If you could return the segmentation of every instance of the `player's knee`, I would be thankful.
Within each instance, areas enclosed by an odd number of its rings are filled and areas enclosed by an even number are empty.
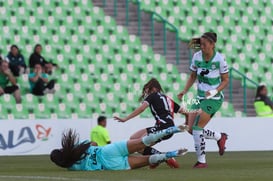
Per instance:
[[[131,138],[128,139],[132,140],[135,139],[139,139],[143,136],[141,135],[137,135],[135,134],[129,137]]]

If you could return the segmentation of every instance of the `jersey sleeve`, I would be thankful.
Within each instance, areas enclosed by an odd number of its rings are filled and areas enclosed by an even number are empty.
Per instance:
[[[196,55],[195,53],[194,55],[191,62],[190,69],[191,71],[196,72],[197,70],[197,68],[195,64],[195,61],[196,57],[195,59]]]
[[[220,62],[220,72],[221,74],[225,74],[225,73],[229,72],[228,66],[226,60],[223,58]]]

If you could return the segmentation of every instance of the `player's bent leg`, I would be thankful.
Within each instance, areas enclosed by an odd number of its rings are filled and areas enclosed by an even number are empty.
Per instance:
[[[207,139],[213,139],[217,141],[217,143],[219,150],[219,154],[221,157],[224,153],[226,148],[225,146],[227,138],[228,140],[228,135],[225,133],[221,133],[210,130],[205,128],[203,133],[204,133],[204,137]]]
[[[206,164],[206,160],[205,143],[205,138],[203,133],[203,129],[205,125],[209,122],[210,118],[210,116],[208,113],[204,112],[202,112],[201,115],[197,116],[193,127],[193,136],[194,142],[197,158],[198,161],[197,162],[194,166],[194,168],[200,168],[202,167],[197,167],[197,165],[204,164]]]
[[[182,126],[173,126],[168,128],[149,135],[145,136],[142,138],[142,142],[147,146],[150,146],[154,144],[155,142],[164,137],[170,135],[180,132],[186,131],[189,128],[185,125],[180,125]]]
[[[208,139],[214,139],[215,141],[219,141],[221,137],[221,133],[214,131],[210,129],[204,128],[203,130],[204,132],[203,133],[205,138]]]
[[[174,157],[182,156],[186,154],[188,150],[184,148],[185,149],[181,149],[174,151],[164,153],[166,154],[166,159],[165,161],[167,165],[171,168],[179,168],[179,164]],[[154,165],[150,165],[151,170],[152,169],[156,168],[159,164],[152,164]],[[163,154],[162,152],[161,154]]]
[[[131,153],[133,153],[143,149],[147,146],[151,146],[152,145],[157,141],[165,136],[166,136],[180,132],[185,131],[188,129],[187,125],[183,125],[179,126],[176,126],[170,127],[166,129],[156,132],[157,133],[147,135],[140,139],[128,140],[127,143],[128,152]]]
[[[201,128],[197,126],[193,126],[193,136],[195,148],[197,158],[197,162],[194,166],[194,168],[200,168],[195,166],[201,164],[206,164],[206,160],[205,143],[205,139],[204,137],[202,128]]]
[[[149,161],[149,157],[151,156],[146,155],[148,156],[128,156],[128,161],[131,169],[134,169],[139,168],[150,165]]]
[[[142,129],[136,132],[132,135],[131,134],[130,140],[139,139],[140,139],[145,136],[147,135],[147,130],[146,129]],[[143,154],[145,150],[145,148],[143,148],[137,151],[137,152],[141,154]]]
[[[157,167],[159,164],[168,160],[173,160],[175,161],[175,165],[173,162],[172,167],[173,168],[178,168],[179,166],[175,159],[171,158],[174,157],[176,157],[184,155],[187,153],[187,149],[182,149],[174,151],[164,153],[151,155],[141,156],[128,156],[128,161],[131,169],[134,169],[143,167],[148,165]]]
[[[138,138],[140,139],[131,139],[127,141],[127,147],[129,154],[141,151],[141,150],[145,150],[143,149],[147,146],[143,144],[142,139],[143,138]]]
[[[191,134],[192,134],[192,127],[196,118],[196,115],[197,117],[198,113],[188,113],[188,117],[186,122],[186,126],[187,124],[189,128],[188,133]]]
[[[187,153],[187,149],[179,149],[179,150],[167,152],[166,153],[158,154],[151,155],[149,158],[149,163],[152,165],[156,165],[165,161],[169,160],[171,158],[185,155]]]
[[[132,135],[131,134],[130,139],[137,139],[142,138],[142,137],[147,135],[147,130],[146,129],[142,129],[136,132]]]

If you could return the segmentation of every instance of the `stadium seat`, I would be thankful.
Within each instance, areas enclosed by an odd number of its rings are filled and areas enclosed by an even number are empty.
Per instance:
[[[35,117],[35,118],[40,119],[47,119],[51,118],[51,110],[46,107],[48,106],[43,103],[39,103],[35,105],[33,113],[34,113]],[[32,113],[31,111],[30,113]]]
[[[80,118],[91,118],[93,114],[91,114],[95,111],[91,109],[84,103],[82,102],[80,103],[79,104],[76,109],[72,108],[72,115],[73,113],[77,114],[77,117]]]
[[[7,119],[8,117],[8,113],[4,106],[3,107],[1,103],[0,108],[0,119]]]
[[[210,31],[210,27],[219,27],[212,30],[218,33],[219,40],[217,44],[218,49],[224,54],[230,56],[242,53],[245,55],[238,63],[243,60],[248,61],[254,56],[248,54],[258,55],[257,53],[263,52],[269,56],[265,59],[266,65],[271,64],[270,56],[272,48],[271,43],[266,43],[273,40],[270,38],[265,38],[263,37],[271,31],[269,27],[271,27],[270,20],[272,23],[272,12],[270,8],[272,6],[272,2],[268,1],[249,1],[245,2],[241,1],[226,1],[218,0],[214,2],[194,1],[139,1],[141,7],[144,11],[155,12],[167,19],[179,29],[180,33],[180,38],[184,41],[189,41],[192,36],[199,36],[206,31]],[[250,68],[243,69],[240,65],[239,70],[241,73],[252,72]],[[253,74],[253,80],[257,80],[257,74]],[[223,15],[223,18],[218,18],[219,13]],[[266,51],[262,51],[261,47],[265,47]],[[240,52],[246,48],[247,52]],[[191,27],[199,27],[199,29],[193,28]],[[251,65],[249,64],[241,63],[244,65]],[[220,40],[224,38],[224,42]]]
[[[26,107],[27,106],[25,106],[22,104],[16,104],[14,109],[12,110],[14,110],[12,114],[13,114],[14,119],[28,119],[29,117],[29,113]]]
[[[64,103],[60,103],[58,106],[57,111],[56,109],[57,118],[62,119],[66,119],[71,118],[71,112],[70,107],[71,109],[70,104]]]
[[[219,111],[220,113],[221,111],[221,116],[224,117],[233,117],[235,116],[235,112],[233,107],[232,104],[228,103],[229,102],[224,101]]]
[[[157,77],[169,94],[182,89],[187,79],[187,74],[180,74],[175,66],[166,63],[165,57],[155,53],[151,47],[142,43],[138,36],[129,34],[127,28],[117,24],[113,18],[106,15],[101,8],[93,6],[92,1],[83,0],[79,1],[0,1],[1,5],[0,17],[1,33],[0,39],[1,43],[0,48],[1,54],[6,54],[11,43],[17,43],[21,47],[26,59],[33,50],[33,45],[40,42],[43,46],[43,54],[47,60],[52,60],[57,63],[59,67],[51,77],[57,79],[56,88],[56,93],[39,98],[28,93],[28,85],[27,73],[17,79],[22,90],[23,98],[22,106],[17,106],[26,117],[48,118],[52,117],[59,118],[66,118],[74,116],[82,118],[92,117],[96,114],[101,112],[111,116],[114,112],[118,113],[127,112],[138,106],[137,98],[141,93],[141,89],[144,83],[152,77]],[[158,1],[147,0],[138,2],[142,3],[141,8],[148,11],[158,11],[165,19],[170,19],[179,30],[182,39],[188,41],[192,36],[199,35],[210,26],[215,26],[219,32],[219,39],[225,36],[225,40],[217,42],[223,54],[236,55],[238,50],[242,51],[245,44],[251,44],[258,41],[260,45],[265,45],[266,53],[258,52],[262,63],[253,67],[246,67],[242,64],[249,64],[249,57],[245,56],[244,63],[237,62],[239,70],[252,69],[262,71],[268,68],[268,52],[272,50],[270,34],[269,32],[265,41],[257,35],[271,31],[249,17],[241,20],[237,18],[241,10],[223,8],[230,6],[235,2],[225,1],[209,2],[210,8],[202,1]],[[243,27],[237,37],[233,36],[235,29],[229,28],[235,26],[238,22],[244,24],[251,23],[261,28],[248,29]],[[266,7],[265,16],[258,19],[265,24],[270,25],[271,10]],[[225,24],[218,24],[220,20],[214,15],[227,11],[231,12],[232,16],[224,16]],[[1,102],[6,105],[15,104],[14,97],[1,97]],[[256,8],[247,9],[247,14],[261,12]],[[255,30],[255,35],[248,40],[246,34]],[[256,47],[247,46],[253,48],[241,54],[247,55]],[[2,107],[2,111],[5,115],[9,115],[8,110]],[[191,97],[196,90],[194,87],[189,94]],[[255,6],[268,5],[266,1]],[[268,80],[273,76],[265,73]],[[151,116],[149,112],[142,115],[149,117]],[[14,118],[22,116],[18,113]],[[22,28],[18,30],[18,23]],[[252,74],[253,79],[256,74]],[[6,8],[11,6],[14,8]]]

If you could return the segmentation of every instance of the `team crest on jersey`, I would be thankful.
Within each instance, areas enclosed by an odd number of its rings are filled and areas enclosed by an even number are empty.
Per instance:
[[[213,70],[216,69],[216,65],[214,64],[212,64],[211,67]]]

